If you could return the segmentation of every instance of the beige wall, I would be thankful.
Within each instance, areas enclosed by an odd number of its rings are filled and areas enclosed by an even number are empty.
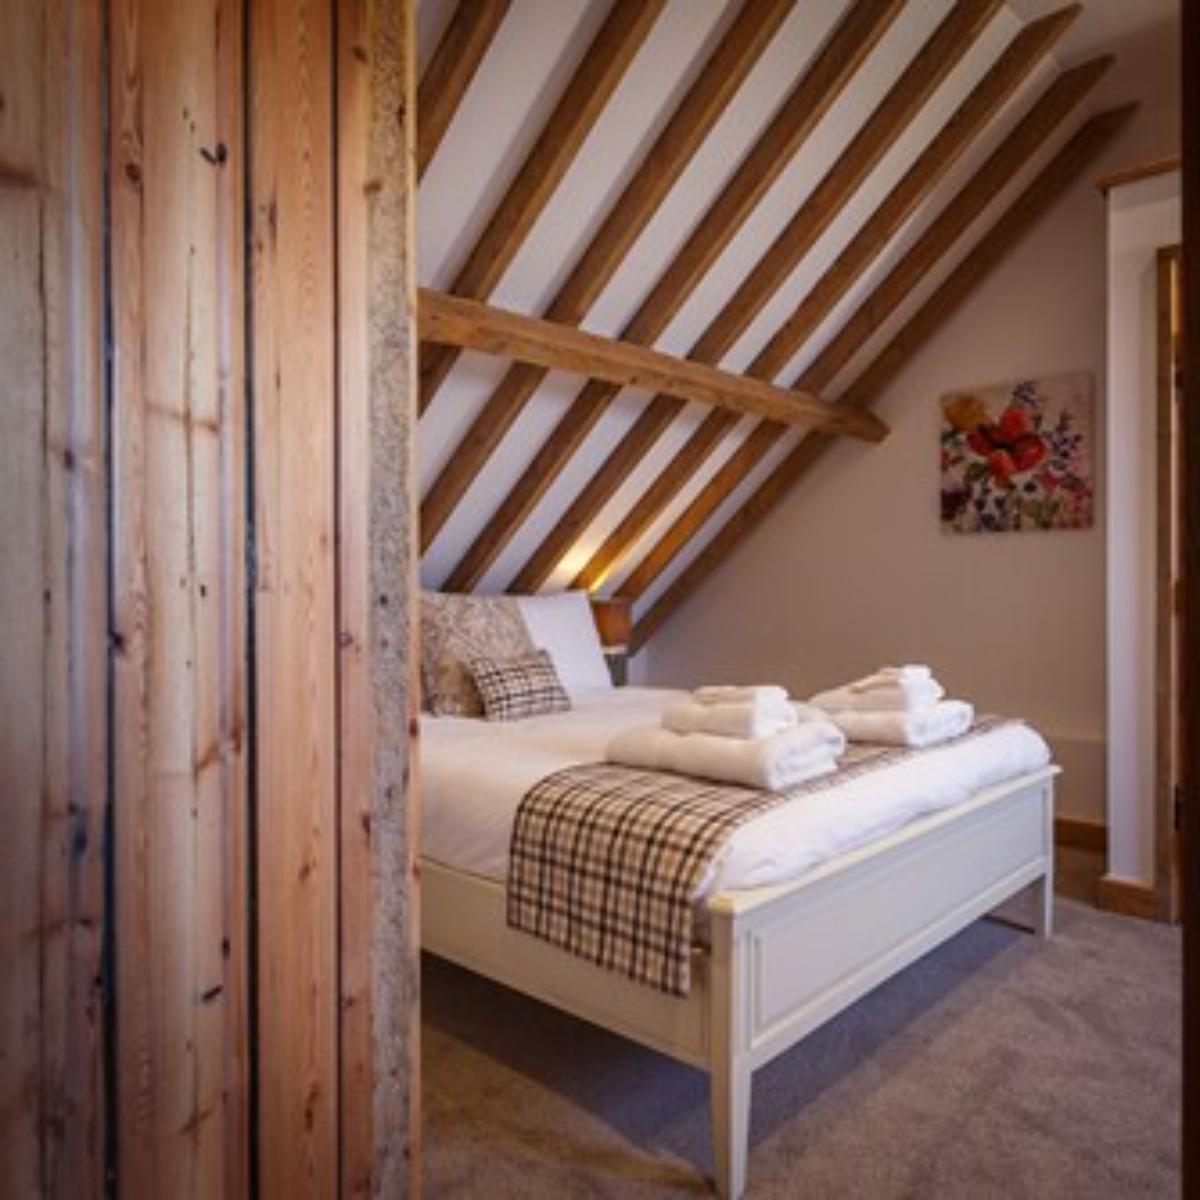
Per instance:
[[[1099,487],[1097,525],[1086,532],[959,537],[943,534],[939,528],[938,396],[952,388],[1083,368],[1097,379],[1098,473],[1104,461],[1105,297],[1105,204],[1089,182],[1080,183],[897,379],[878,408],[894,431],[879,448],[846,443],[828,457],[651,643],[635,664],[635,677],[659,683],[773,679],[803,694],[887,662],[922,661],[933,665],[952,693],[972,699],[983,709],[1027,716],[1055,742],[1056,755],[1069,767],[1061,803],[1064,813],[1104,820],[1105,638],[1105,488]],[[1178,143],[1174,114],[1161,110],[1142,113],[1097,168],[1098,173],[1171,152]]]

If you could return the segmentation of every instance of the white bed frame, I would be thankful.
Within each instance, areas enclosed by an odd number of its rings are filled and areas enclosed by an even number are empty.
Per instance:
[[[915,821],[888,837],[830,862],[785,885],[719,894],[709,899],[710,950],[696,952],[690,995],[679,999],[624,979],[506,925],[503,885],[426,860],[422,862],[423,947],[444,958],[709,1073],[716,1187],[725,1200],[737,1200],[746,1186],[751,1074],[872,989],[1023,888],[1030,892],[1032,928],[1044,937],[1051,933],[1053,892],[1053,779],[1059,768],[1051,767],[981,793],[954,808]]]

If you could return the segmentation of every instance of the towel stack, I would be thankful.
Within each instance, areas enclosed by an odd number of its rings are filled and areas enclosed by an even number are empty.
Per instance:
[[[741,687],[703,687],[665,708],[660,726],[642,727],[617,736],[608,747],[608,760],[647,769],[663,770],[778,792],[835,769],[837,757],[845,751],[846,737],[823,713],[801,713],[784,688],[775,686]]]
[[[926,665],[907,665],[902,667],[886,667],[857,681],[813,696],[808,703],[812,709],[827,715],[851,741],[925,747],[940,743],[966,732],[974,722],[974,709],[968,702],[945,699],[945,691]]]

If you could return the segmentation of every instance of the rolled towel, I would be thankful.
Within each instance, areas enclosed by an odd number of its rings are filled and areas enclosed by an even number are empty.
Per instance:
[[[746,740],[701,733],[681,735],[657,726],[642,727],[617,735],[609,744],[606,757],[612,762],[646,769],[666,771],[771,791],[785,790],[807,780],[836,770],[836,757],[845,749],[844,735],[830,722],[805,722],[767,739]]]
[[[684,699],[668,705],[662,715],[662,727],[680,734],[704,733],[734,738],[762,738],[772,736],[796,725],[799,720],[791,703],[774,701],[713,704],[706,704],[690,699]]]
[[[935,679],[902,679],[856,692],[853,684],[818,693],[810,698],[809,703],[829,713],[849,711],[870,712],[913,711],[940,701],[945,695],[944,689]]]
[[[910,712],[861,712],[845,711],[832,714],[831,719],[845,734],[850,741],[916,747],[929,747],[961,735],[971,728],[975,717],[974,706],[964,701],[946,700]]]
[[[897,683],[917,684],[932,680],[932,671],[927,665],[910,664],[900,667],[885,667],[847,686],[851,692],[863,692],[881,689],[887,690]]]
[[[750,703],[786,705],[789,698],[786,688],[775,685],[742,686],[734,685],[710,685],[699,687],[693,691],[692,698],[701,704],[716,705]]]

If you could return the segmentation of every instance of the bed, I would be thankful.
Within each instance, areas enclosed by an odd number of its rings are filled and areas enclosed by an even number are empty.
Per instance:
[[[719,1195],[738,1198],[746,1186],[752,1073],[896,972],[1017,893],[1026,892],[1029,927],[1048,937],[1052,918],[1054,768],[1043,740],[1024,724],[1009,724],[964,744],[926,750],[892,769],[774,809],[740,827],[708,869],[693,898],[698,914],[689,994],[675,997],[630,981],[506,925],[505,875],[512,820],[524,792],[539,779],[566,766],[598,760],[613,733],[654,719],[676,692],[632,688],[576,694],[572,711],[503,724],[458,717],[422,718],[422,941],[426,950],[705,1071],[710,1079],[714,1174]]]

